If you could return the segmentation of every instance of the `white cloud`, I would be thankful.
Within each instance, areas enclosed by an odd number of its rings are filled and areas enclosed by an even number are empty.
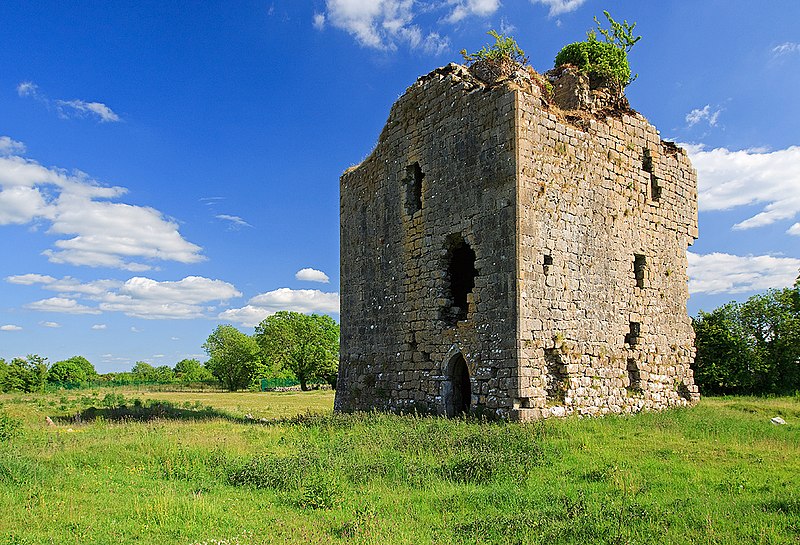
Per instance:
[[[800,223],[794,223],[787,231],[787,233],[792,235],[799,236],[800,236]]]
[[[142,330],[134,326],[131,326],[130,329],[131,332],[136,333],[141,333],[142,331]]]
[[[293,311],[302,313],[339,314],[339,294],[322,292],[318,290],[294,290],[287,288],[279,288],[279,289],[255,296],[249,300],[247,305],[241,308],[227,310],[219,314],[218,318],[251,327],[256,325],[265,318],[281,310]]]
[[[0,331],[21,331],[23,328],[20,326],[11,324],[8,324],[0,326]]]
[[[111,108],[104,104],[99,102],[91,102],[78,99],[68,100],[57,99],[53,101],[44,94],[40,92],[38,86],[32,81],[22,82],[17,86],[17,92],[20,97],[30,97],[38,101],[44,105],[49,109],[54,109],[60,117],[67,119],[77,117],[92,117],[96,118],[101,122],[118,122],[122,120]]]
[[[787,54],[800,53],[800,43],[792,42],[786,42],[773,48],[772,51],[775,55],[783,55]]]
[[[60,328],[61,324],[57,322],[47,321],[45,322],[40,322],[40,323],[43,327],[54,328]]]
[[[296,272],[295,277],[297,280],[313,282],[329,283],[329,276],[322,271],[311,268],[304,268]]]
[[[502,18],[500,24],[500,34],[507,36],[513,34],[516,30],[516,26],[509,22],[504,18]]]
[[[204,317],[212,310],[204,305],[214,302],[223,302],[242,295],[234,286],[224,281],[195,276],[189,276],[179,281],[157,281],[142,277],[134,277],[124,282],[113,280],[99,280],[83,283],[71,277],[57,279],[46,275],[26,274],[6,277],[9,283],[24,285],[41,285],[42,289],[58,292],[59,296],[27,305],[30,309],[56,312],[97,314],[104,311],[121,312],[129,316],[151,319],[180,319]],[[80,298],[97,303],[93,308],[78,302]]]
[[[723,147],[706,151],[702,145],[685,145],[698,175],[700,210],[725,210],[746,205],[765,204],[761,212],[735,225],[733,229],[747,229],[771,224],[778,221],[793,219],[800,211],[800,147],[795,146],[771,152],[760,150],[729,151]],[[788,234],[800,235],[800,227],[793,226],[789,229]]]
[[[91,326],[92,331],[93,330],[103,330],[107,329],[107,325],[105,324],[95,324]]]
[[[76,99],[67,101],[63,100],[57,100],[56,104],[60,115],[64,117],[75,117],[96,116],[100,122],[117,122],[121,121],[120,117],[107,106],[105,104],[97,102],[88,102]]]
[[[488,17],[496,12],[500,5],[499,0],[448,0],[447,4],[452,7],[452,11],[444,20],[449,23],[456,23],[470,16]]]
[[[14,140],[7,136],[0,136],[0,155],[6,155],[24,153],[26,149],[24,144],[20,142]]]
[[[722,110],[718,109],[712,110],[710,105],[706,104],[702,109],[694,109],[684,117],[686,118],[689,128],[702,121],[706,121],[708,125],[713,127],[717,125],[717,122]]]
[[[185,240],[179,233],[177,223],[153,208],[107,201],[127,193],[125,188],[104,186],[78,171],[70,175],[60,169],[44,167],[32,160],[14,155],[0,158],[0,225],[29,223],[45,221],[51,223],[47,233],[68,237],[55,241],[55,248],[42,252],[53,262],[97,267],[101,266],[140,271],[152,268],[149,262],[158,260],[194,263],[205,259],[200,253],[200,247]]]
[[[378,50],[391,51],[396,50],[401,43],[413,49],[422,48],[426,53],[439,54],[449,46],[449,39],[433,32],[425,34],[419,26],[414,23],[414,0],[326,0],[326,12],[322,14],[318,13],[314,14],[314,26],[320,29],[326,24],[347,32],[353,36],[360,45]],[[483,4],[494,0],[467,0],[468,3]]]
[[[761,291],[771,288],[781,288],[791,285],[797,277],[800,266],[800,259],[768,256],[739,256],[721,253],[714,253],[703,255],[687,252],[689,281],[689,290],[691,294],[702,293],[710,294],[727,293],[731,294],[755,291]]]
[[[551,17],[565,13],[571,12],[577,10],[587,0],[531,0],[531,3],[535,4],[539,3],[549,7],[549,16]]]
[[[74,299],[63,297],[54,297],[38,301],[25,305],[25,307],[34,310],[48,312],[54,312],[70,314],[100,314],[100,310],[83,305]]]
[[[215,218],[230,222],[231,224],[229,228],[237,230],[242,227],[252,227],[252,225],[247,222],[240,217],[239,216],[223,214],[219,214],[215,216]]]
[[[34,83],[30,81],[19,83],[17,87],[17,92],[20,97],[26,97],[31,96],[36,97],[38,94],[38,86]]]

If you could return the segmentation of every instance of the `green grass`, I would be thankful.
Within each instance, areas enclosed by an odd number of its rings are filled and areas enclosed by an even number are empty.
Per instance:
[[[208,393],[105,390],[62,394],[0,396],[0,428],[5,417],[7,434],[0,434],[0,545],[62,543],[221,543],[246,545],[265,543],[502,543],[506,544],[569,543],[799,543],[800,522],[800,398],[706,398],[694,409],[597,419],[567,419],[524,425],[371,414],[351,416],[331,415],[331,391],[275,393]],[[781,415],[788,425],[774,426],[769,418]],[[44,421],[47,415],[57,423],[53,428]]]

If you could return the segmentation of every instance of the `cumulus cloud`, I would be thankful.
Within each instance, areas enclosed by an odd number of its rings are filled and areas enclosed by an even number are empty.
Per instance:
[[[240,217],[239,216],[223,214],[219,214],[214,217],[216,218],[230,223],[229,229],[237,230],[242,227],[252,227],[252,225],[247,222]]]
[[[47,312],[53,312],[69,314],[100,314],[100,310],[83,305],[74,299],[65,297],[53,297],[27,304],[25,307],[32,310]]]
[[[60,328],[61,324],[57,322],[50,321],[46,321],[44,322],[40,322],[40,323],[43,327],[52,328]]]
[[[12,324],[8,324],[0,326],[0,331],[21,331],[23,328],[20,326]]]
[[[103,330],[107,329],[107,325],[105,324],[95,324],[91,326],[92,331],[93,330]]]
[[[549,11],[548,15],[551,17],[577,10],[580,6],[584,4],[586,0],[531,0],[531,3],[536,4],[542,4],[548,7]]]
[[[55,110],[59,116],[65,119],[80,117],[88,117],[96,119],[101,123],[110,122],[118,122],[122,119],[111,108],[101,102],[87,101],[78,99],[66,100],[60,99],[52,100],[39,90],[39,87],[32,81],[18,83],[17,92],[20,97],[29,97],[34,99],[45,105],[48,109]]]
[[[326,9],[324,13],[315,13],[314,18],[314,26],[321,30],[327,25],[347,32],[354,37],[361,46],[386,51],[396,50],[399,45],[405,45],[413,49],[421,49],[427,53],[438,54],[449,47],[449,40],[435,32],[425,33],[418,25],[414,24],[414,0],[326,0]],[[489,0],[468,0],[464,2],[452,2],[459,4],[484,4]]]
[[[772,51],[776,56],[796,53],[800,53],[800,43],[792,42],[785,42],[777,46],[772,49]]]
[[[195,276],[189,276],[179,281],[157,281],[142,277],[134,277],[124,282],[113,280],[99,280],[83,283],[71,277],[58,279],[45,275],[28,274],[6,277],[7,282],[22,285],[38,285],[43,289],[57,292],[58,296],[26,305],[29,309],[56,312],[87,314],[98,314],[102,312],[120,312],[130,316],[148,319],[186,319],[206,316],[214,307],[206,306],[212,303],[221,303],[242,295],[235,287],[227,282]],[[84,305],[90,302],[93,306]]]
[[[800,147],[794,146],[778,151],[750,150],[730,151],[724,148],[707,150],[701,145],[685,145],[694,166],[698,172],[699,198],[700,211],[725,210],[747,205],[764,204],[761,212],[734,225],[734,229],[748,229],[771,224],[779,221],[792,219],[800,213]],[[794,235],[800,235],[800,226],[794,224],[787,232]]]
[[[160,260],[193,263],[204,260],[200,247],[184,239],[179,232],[177,223],[153,208],[110,201],[127,193],[126,188],[105,186],[81,172],[68,173],[61,169],[45,167],[30,159],[16,155],[0,156],[0,225],[48,222],[48,234],[65,236],[54,243],[55,248],[45,250],[43,254],[52,262],[96,267],[100,266],[139,271],[151,269],[151,262]]]
[[[451,11],[444,20],[450,23],[456,23],[470,16],[488,17],[496,12],[500,5],[499,0],[448,0],[447,4],[452,7]]]
[[[249,300],[247,305],[241,308],[227,310],[219,314],[218,318],[251,327],[256,325],[265,318],[281,310],[293,311],[308,314],[312,313],[329,314],[339,314],[339,293],[328,293],[317,290],[295,290],[287,288],[279,288],[279,289],[255,296]]]
[[[798,274],[800,267],[800,259],[768,256],[739,256],[722,253],[714,253],[703,255],[687,252],[689,281],[689,291],[693,294],[702,293],[711,294],[728,293],[732,294],[755,291],[761,291],[771,288],[782,288],[792,285]]]
[[[295,277],[297,280],[314,282],[329,283],[329,276],[322,271],[311,268],[304,268],[296,272]]]
[[[8,155],[15,154],[24,153],[26,149],[24,144],[20,142],[14,140],[7,136],[0,136],[0,155]]]
[[[710,105],[706,104],[703,108],[698,109],[694,109],[686,115],[685,119],[689,127],[691,127],[702,121],[706,121],[708,125],[713,127],[717,125],[718,119],[722,109],[712,109]]]

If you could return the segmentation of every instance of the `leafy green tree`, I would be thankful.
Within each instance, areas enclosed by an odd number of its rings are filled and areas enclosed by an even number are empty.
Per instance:
[[[13,358],[11,362],[6,367],[0,388],[4,391],[39,392],[44,390],[47,378],[47,359],[36,355],[29,355],[25,358]]]
[[[233,391],[247,387],[257,376],[261,368],[261,363],[258,345],[254,339],[230,325],[219,325],[211,334],[203,345],[203,348],[209,356],[206,366],[211,372],[223,385],[226,389]]]
[[[733,394],[782,394],[800,391],[800,281],[796,281],[794,287],[771,291],[753,296],[743,303],[728,303],[710,313],[701,313],[693,322],[696,335],[697,356],[694,365],[696,381],[703,391],[710,393]]]
[[[309,381],[315,379],[323,379],[335,386],[338,364],[339,342],[339,325],[327,315],[305,315],[297,312],[281,311],[262,321],[255,329],[255,337],[267,362],[271,361],[292,372],[300,383],[301,389],[307,390]]]
[[[98,378],[98,375],[93,365],[85,358],[81,356],[75,356],[65,360],[56,362],[49,368],[47,379],[49,383],[79,383]]]
[[[176,378],[182,382],[191,383],[202,382],[212,380],[214,377],[208,369],[197,359],[183,359],[176,364],[174,371]]]
[[[132,368],[131,373],[136,376],[140,380],[150,380],[154,372],[155,368],[150,364],[146,362],[141,361],[137,361]]]

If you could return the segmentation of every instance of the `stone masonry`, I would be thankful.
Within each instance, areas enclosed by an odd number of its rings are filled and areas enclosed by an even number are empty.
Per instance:
[[[697,177],[683,149],[661,139],[644,117],[628,108],[608,109],[602,90],[594,90],[572,70],[553,75],[554,99],[543,98],[541,76],[523,70],[494,82],[481,81],[466,67],[451,64],[422,77],[395,103],[374,151],[361,164],[346,171],[341,180],[341,353],[335,407],[337,411],[382,410],[453,415],[472,413],[525,421],[553,416],[625,413],[692,404],[700,398],[689,366],[694,357],[693,332],[686,310],[687,291],[686,250],[697,235]]]

